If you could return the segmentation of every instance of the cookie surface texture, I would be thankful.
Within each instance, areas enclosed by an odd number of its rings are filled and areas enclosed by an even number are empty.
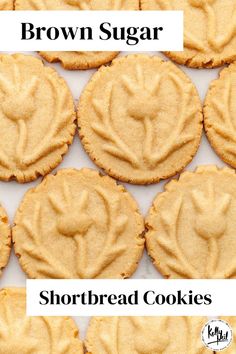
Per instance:
[[[13,10],[13,0],[0,0],[0,11],[5,10]]]
[[[98,70],[85,88],[80,99],[78,107],[78,118],[79,132],[84,148],[95,163],[110,175],[122,181],[138,184],[149,184],[171,176],[182,170],[192,159],[198,148],[200,142],[202,130],[202,110],[198,93],[190,80],[179,68],[169,61],[164,61],[160,58],[143,55],[132,55],[115,59],[110,67],[103,67]]]
[[[2,269],[6,266],[9,259],[11,248],[11,232],[10,227],[8,223],[8,218],[4,209],[3,209],[0,204],[0,277],[2,273]]]
[[[148,251],[157,269],[167,278],[236,278],[235,254],[236,248],[235,226],[236,200],[236,178],[235,171],[228,168],[218,169],[214,166],[201,166],[194,172],[185,172],[181,175],[179,180],[173,180],[165,186],[165,192],[159,194],[155,199],[146,219],[146,243]]]
[[[204,123],[207,136],[212,146],[221,159],[235,168],[236,166],[236,127],[235,123],[236,109],[236,63],[232,63],[229,67],[222,70],[219,79],[213,81],[209,88],[204,107]]]
[[[228,348],[224,349],[223,353],[224,352],[226,354],[235,354],[236,352],[236,317],[220,317],[220,319],[221,319],[228,323],[231,328],[233,332],[233,338],[231,343]]]
[[[130,276],[136,269],[143,252],[144,242],[143,232],[144,228],[143,219],[139,212],[135,201],[122,186],[118,186],[114,180],[107,176],[101,176],[95,171],[87,169],[79,170],[66,169],[58,172],[55,176],[51,175],[46,177],[40,185],[26,194],[17,212],[13,232],[13,241],[15,245],[15,251],[19,258],[20,263],[24,271],[32,278],[125,278]],[[59,258],[58,254],[64,255]]]
[[[123,354],[180,354],[213,354],[211,351],[205,350],[200,339],[200,335],[203,325],[207,322],[207,318],[201,317],[152,317],[93,317],[89,326],[85,343],[88,354],[112,354],[116,353]]]
[[[33,353],[38,354],[50,354],[54,353],[69,354],[83,354],[83,346],[78,336],[78,330],[73,320],[68,317],[26,317],[26,295],[24,289],[16,288],[0,289],[0,354],[10,354],[14,353],[27,354]]]
[[[47,0],[16,0],[16,10],[139,10],[139,0],[59,0],[55,1]],[[49,62],[61,62],[64,68],[70,70],[77,70],[79,69],[84,70],[92,68],[96,68],[113,60],[118,54],[118,52],[111,52],[107,51],[103,52],[82,52],[78,51],[68,52],[61,51],[61,52],[55,51],[47,52],[43,51],[39,53],[43,58]]]
[[[39,54],[46,60],[51,63],[60,62],[65,69],[72,70],[79,70],[77,69],[84,70],[100,67],[101,65],[106,64],[112,61],[118,54],[118,52],[66,52],[60,51],[62,52],[49,51],[51,52],[40,52]]]
[[[59,10],[139,10],[139,0],[52,0],[16,0],[15,5],[16,10]]]
[[[72,143],[73,138],[75,131],[75,119],[74,104],[72,96],[66,83],[57,73],[54,69],[44,66],[41,60],[33,57],[20,54],[13,55],[0,55],[0,128],[2,132],[2,138],[0,141],[0,179],[5,180],[15,179],[19,182],[26,182],[34,180],[40,175],[45,175],[58,165],[62,160],[62,156],[68,151],[68,145]]]
[[[180,64],[184,64],[190,67],[201,67],[212,68],[217,66],[221,66],[225,63],[230,63],[236,59],[236,4],[235,0],[151,0],[141,0],[141,5],[143,10],[184,10],[184,52],[170,52],[166,53],[170,58]]]

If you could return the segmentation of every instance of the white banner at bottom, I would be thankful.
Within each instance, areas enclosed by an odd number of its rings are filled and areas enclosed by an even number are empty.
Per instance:
[[[159,279],[121,280],[115,280],[107,279],[105,280],[27,280],[27,315],[30,316],[222,316],[236,316],[236,280],[165,280]]]

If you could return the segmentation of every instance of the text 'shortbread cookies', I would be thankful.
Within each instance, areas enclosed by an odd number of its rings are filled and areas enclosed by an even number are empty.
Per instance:
[[[24,289],[14,288],[0,290],[0,354],[11,354],[15,353],[20,354],[30,354],[34,353],[41,354],[83,354],[83,345],[79,338],[78,330],[73,320],[68,317],[26,317],[26,295]]]
[[[144,225],[143,219],[138,210],[137,204],[123,186],[118,186],[114,180],[107,176],[102,176],[96,171],[85,169],[80,170],[66,169],[60,171],[55,175],[47,176],[39,186],[27,192],[17,212],[15,219],[15,226],[13,230],[13,240],[16,254],[23,269],[31,278],[125,278],[130,276],[136,269],[144,248],[144,239],[143,235]]]
[[[93,317],[89,326],[85,343],[88,354],[112,354],[116,353],[123,354],[199,354],[214,354],[205,348],[200,338],[201,329],[208,320],[204,317],[116,317]]]
[[[139,0],[59,0],[55,1],[49,0],[17,0],[15,4],[16,10],[139,10]],[[40,55],[49,62],[61,62],[65,69],[73,70],[82,69],[84,70],[98,67],[102,65],[108,63],[118,55],[118,52],[80,52],[82,51],[64,52],[52,51],[50,52],[40,52]]]
[[[200,100],[196,89],[188,77],[175,65],[169,61],[164,61],[160,58],[143,55],[131,55],[126,57],[115,59],[110,67],[103,67],[93,76],[83,92],[78,105],[78,118],[79,132],[84,148],[96,164],[103,169],[110,175],[120,180],[132,183],[141,184],[152,183],[171,176],[182,170],[192,159],[199,146],[202,130],[202,110]]]
[[[2,270],[6,265],[8,261],[10,255],[11,245],[11,232],[10,227],[8,223],[8,218],[4,209],[3,209],[0,204],[0,275],[1,277]]]
[[[68,151],[68,144],[71,144],[75,131],[75,119],[74,104],[72,96],[66,83],[57,73],[54,69],[44,66],[41,60],[33,57],[20,54],[13,55],[0,55],[0,128],[1,132],[0,147],[0,179],[5,180],[15,179],[20,182],[27,182],[35,179],[40,175],[45,175],[58,165],[61,161],[63,155]]]
[[[236,4],[235,0],[141,0],[142,10],[184,10],[184,52],[167,52],[168,56],[179,63],[192,67],[206,67],[210,68],[223,65],[225,63],[230,63],[236,59]]]
[[[148,252],[158,270],[167,278],[236,278],[236,237],[235,233],[236,223],[236,175],[234,170],[228,168],[218,169],[214,166],[201,166],[194,172],[184,172],[178,180],[173,180],[165,186],[165,192],[158,194],[152,206],[146,219],[146,243]]]
[[[210,87],[205,101],[204,110],[204,123],[206,132],[209,140],[212,146],[220,157],[227,163],[236,168],[236,63],[232,63],[229,67],[222,70],[219,79],[213,81]]]
[[[233,333],[233,339],[229,347],[222,352],[225,354],[235,354],[236,352],[236,317],[220,317],[220,319],[227,322],[231,328]]]
[[[13,10],[13,6],[14,0],[0,0],[0,11],[5,10]]]

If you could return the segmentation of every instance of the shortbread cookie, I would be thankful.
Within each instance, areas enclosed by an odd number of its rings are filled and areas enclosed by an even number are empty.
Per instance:
[[[68,317],[26,317],[26,297],[24,289],[14,288],[0,290],[0,354],[11,354],[15,353],[20,354],[29,354],[33,353],[42,354],[52,354],[56,353],[67,354],[83,354],[83,345],[79,338],[78,330],[73,320]]]
[[[139,0],[52,0],[15,0],[15,9],[18,10],[77,10],[139,10]]]
[[[39,54],[46,60],[51,63],[56,62],[61,62],[62,66],[66,69],[71,70],[85,70],[99,67],[104,64],[111,62],[118,54],[118,52],[62,52],[58,52],[53,51],[49,52],[40,52]]]
[[[8,218],[4,209],[0,206],[0,275],[1,277],[2,270],[6,265],[8,261],[10,255],[11,245],[11,232],[10,227],[8,223]]]
[[[236,278],[236,260],[235,256],[236,248],[235,221],[236,209],[236,178],[235,171],[229,168],[219,169],[214,166],[201,166],[194,172],[184,172],[178,181],[174,180],[167,184],[164,192],[158,195],[154,201],[146,220],[146,241],[148,252],[158,270],[167,278]]]
[[[139,0],[59,0],[55,1],[49,0],[17,0],[15,6],[16,10],[139,10]],[[83,52],[77,51],[71,52],[57,51],[45,52],[43,50],[40,54],[43,58],[50,62],[61,62],[61,63],[65,69],[74,70],[80,69],[84,70],[92,68],[96,68],[104,64],[108,63],[118,55],[118,52]]]
[[[204,317],[128,317],[94,317],[91,321],[88,330],[85,344],[88,354],[112,354],[116,353],[123,354],[199,354],[208,354],[213,353],[205,348],[201,340],[201,330],[208,319]]]
[[[14,1],[12,0],[0,0],[0,11],[5,10],[13,10],[13,5]]]
[[[236,59],[236,4],[235,0],[148,0],[141,0],[142,10],[184,10],[184,52],[170,52],[166,53],[170,58],[181,64],[184,64],[190,67],[202,67],[211,68],[232,62]]]
[[[64,80],[60,77],[54,69],[44,66],[41,60],[33,57],[20,54],[13,55],[0,55],[0,128],[1,132],[0,147],[0,179],[5,180],[15,179],[20,182],[27,182],[35,179],[40,175],[45,175],[60,163],[63,155],[68,151],[68,145],[72,142],[75,131],[75,116],[73,99],[68,87]]]
[[[220,74],[220,79],[213,81],[210,87],[205,101],[204,110],[204,123],[206,132],[209,140],[212,146],[220,157],[231,166],[236,167],[236,126],[235,122],[236,112],[236,62],[227,68],[223,69]]]
[[[107,176],[101,176],[97,171],[86,169],[79,170],[66,169],[60,171],[55,175],[47,176],[39,186],[27,192],[17,212],[13,232],[13,239],[16,254],[23,269],[31,278],[127,278],[135,271],[142,254],[144,246],[144,239],[143,234],[144,226],[143,219],[139,212],[135,201],[122,186],[118,186],[114,180]],[[58,258],[58,254],[63,256]]]
[[[79,102],[78,113],[79,134],[85,149],[97,165],[102,168],[110,175],[120,180],[132,183],[141,184],[152,183],[171,176],[182,170],[192,159],[196,152],[200,142],[202,130],[202,110],[198,93],[190,80],[179,68],[169,61],[164,61],[157,56],[153,57],[145,55],[132,55],[115,59],[110,67],[102,67],[92,78],[83,92]]]
[[[223,351],[224,354],[235,354],[236,352],[236,317],[220,317],[220,318],[228,323],[232,329],[233,333],[233,338],[232,342],[228,348]]]

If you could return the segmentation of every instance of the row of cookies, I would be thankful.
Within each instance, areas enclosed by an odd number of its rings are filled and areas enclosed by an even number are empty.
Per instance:
[[[137,54],[115,59],[110,66],[103,66],[94,74],[84,90],[79,100],[77,118],[79,133],[84,148],[94,162],[108,174],[121,181],[138,184],[147,184],[156,182],[174,175],[179,172],[191,161],[199,146],[203,127],[202,107],[196,88],[186,74],[170,61],[163,61],[160,57]],[[21,183],[31,181],[48,173],[58,165],[72,142],[76,127],[76,115],[72,96],[66,83],[54,69],[46,66],[37,58],[20,54],[10,55],[2,54],[0,58],[0,125],[1,129],[0,152],[0,179],[7,181],[14,179]],[[234,123],[234,115],[236,110],[235,99],[236,63],[222,70],[219,80],[213,82],[209,89],[204,108],[205,128],[211,144],[222,159],[236,168],[236,129]]]
[[[166,278],[212,278],[223,279],[236,278],[235,252],[236,248],[235,226],[236,204],[236,175],[234,170],[227,168],[219,169],[214,166],[201,166],[194,172],[185,171],[178,180],[174,179],[166,185],[164,191],[156,196],[144,222],[136,202],[123,186],[119,185],[110,177],[101,175],[96,171],[88,169],[77,170],[73,169],[63,169],[55,175],[49,175],[35,188],[29,190],[25,195],[17,211],[12,232],[12,236],[15,252],[22,268],[30,278],[128,278],[134,273],[142,256],[145,240],[148,253],[158,271]],[[5,266],[9,256],[11,244],[11,234],[6,215],[1,208],[0,237],[0,269]]]
[[[77,327],[72,319],[68,317],[27,317],[25,313],[26,302],[24,289],[14,288],[0,289],[0,353],[5,354],[19,353],[23,354],[36,352],[46,354],[52,353],[71,354],[83,354],[84,352],[88,354],[112,354],[116,353],[125,354],[164,354],[199,354],[197,353],[208,354],[213,353],[208,349],[206,349],[201,341],[201,331],[208,319],[204,317],[95,317],[91,319],[87,332],[86,339],[83,348],[83,344],[79,337],[79,332]],[[236,332],[236,318],[225,318]],[[235,353],[235,342],[225,352],[226,354]]]
[[[145,10],[184,10],[184,52],[170,52],[166,53],[171,59],[179,63],[192,67],[205,67],[210,68],[222,65],[236,60],[236,4],[234,0],[229,0],[225,1],[219,0],[135,0],[58,0],[54,1],[50,0],[0,0],[0,9],[33,10],[136,10],[140,9]],[[51,62],[60,61],[66,69],[87,69],[92,67],[96,67],[108,62],[118,54],[115,52],[41,52],[41,55],[47,60]]]

